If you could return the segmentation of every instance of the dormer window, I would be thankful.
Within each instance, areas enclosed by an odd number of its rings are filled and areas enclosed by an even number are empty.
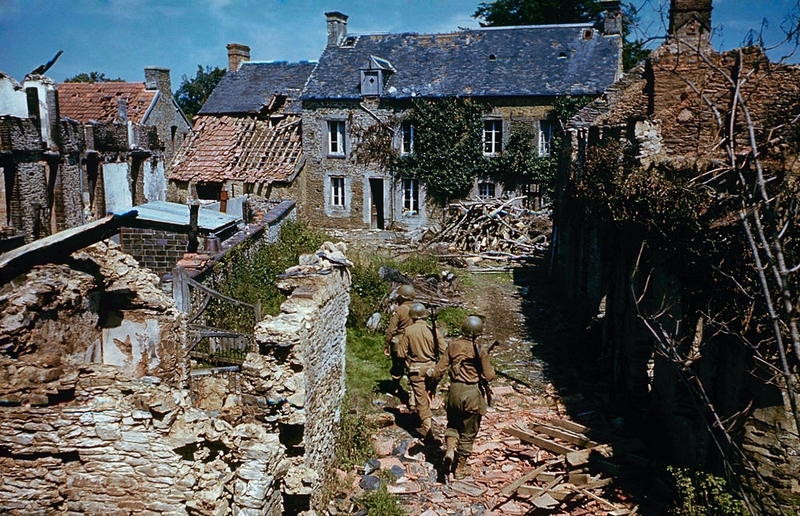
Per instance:
[[[388,79],[388,75],[395,72],[394,68],[388,60],[374,55],[370,57],[369,62],[365,68],[361,69],[361,92],[362,96],[379,96],[382,94],[385,81]]]
[[[382,70],[361,70],[361,92],[362,96],[379,96],[382,92],[383,77]]]

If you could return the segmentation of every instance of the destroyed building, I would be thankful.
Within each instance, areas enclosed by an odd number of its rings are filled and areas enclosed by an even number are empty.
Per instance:
[[[169,69],[146,68],[144,83],[56,83],[44,75],[29,74],[21,84],[5,74],[0,73],[0,163],[4,176],[0,189],[0,210],[5,235],[21,234],[26,243],[106,216],[109,212],[127,209],[137,204],[166,198],[166,161],[180,145],[190,128],[187,120],[175,103],[170,91]]]
[[[322,506],[323,486],[332,473],[334,443],[344,389],[344,351],[350,280],[343,246],[326,243],[316,254],[304,256],[301,264],[288,270],[279,287],[287,296],[280,314],[257,319],[239,366],[201,369],[190,358],[196,340],[192,324],[203,310],[206,277],[232,270],[243,253],[232,252],[194,272],[175,284],[172,295],[161,289],[159,278],[104,238],[131,224],[135,211],[122,216],[110,216],[26,245],[0,256],[0,379],[0,512],[15,515],[44,514],[293,514]],[[269,231],[266,226],[245,232],[261,242]]]
[[[299,95],[315,63],[250,62],[250,50],[248,46],[233,43],[228,45],[229,69],[202,107],[195,120],[194,131],[170,166],[170,201],[183,202],[190,198],[223,202],[238,196],[253,195],[269,200],[302,199],[301,190],[297,184],[305,162],[302,145]]]
[[[721,475],[736,471],[731,483],[750,490],[749,502],[756,512],[766,513],[790,506],[800,492],[796,411],[791,384],[796,383],[797,351],[788,351],[786,374],[777,374],[778,343],[767,325],[757,324],[764,307],[748,276],[759,267],[747,262],[761,252],[746,242],[749,216],[770,212],[770,203],[796,180],[798,147],[792,123],[800,113],[800,68],[770,61],[760,47],[748,47],[719,53],[710,46],[712,0],[671,0],[670,37],[643,62],[570,120],[570,149],[564,160],[561,179],[562,195],[554,219],[554,239],[551,250],[555,269],[567,294],[587,317],[599,314],[596,353],[608,363],[617,401],[634,421],[645,416],[674,465],[711,470]],[[748,192],[761,191],[775,195],[750,205]],[[752,233],[770,233],[765,218],[754,221]],[[781,266],[767,257],[763,266],[770,278]],[[790,220],[774,237],[795,231]],[[766,178],[761,188],[749,186],[760,177]]]

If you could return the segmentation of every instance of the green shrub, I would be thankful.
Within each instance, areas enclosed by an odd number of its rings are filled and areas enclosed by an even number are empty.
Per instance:
[[[379,489],[371,492],[367,493],[357,500],[359,506],[366,511],[367,516],[404,516],[408,513],[399,505],[399,500],[395,495],[388,493],[385,482],[381,482]]]
[[[223,283],[211,287],[227,296],[254,305],[260,301],[262,306],[262,315],[277,315],[280,311],[280,305],[285,301],[285,297],[276,287],[277,277],[290,267],[297,265],[300,255],[314,252],[328,239],[327,235],[300,222],[290,220],[283,223],[277,242],[264,246],[247,259],[255,242],[242,244],[227,254],[214,268],[218,271],[225,271]],[[244,333],[250,333],[255,322],[252,309],[237,307],[225,301],[214,299],[208,305],[208,321],[210,325],[226,328]]]
[[[676,516],[744,516],[742,502],[730,494],[727,489],[727,484],[725,480],[702,471],[697,471],[692,475],[690,470],[668,466],[667,471],[672,477],[677,493],[677,500],[675,506],[670,509],[669,514]]]

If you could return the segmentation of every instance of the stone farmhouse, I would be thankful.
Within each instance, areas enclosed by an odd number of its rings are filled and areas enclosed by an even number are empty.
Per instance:
[[[57,84],[44,75],[30,73],[21,84],[0,71],[0,165],[5,179],[0,185],[0,214],[2,218],[4,242],[20,237],[27,242],[103,217],[109,212],[153,200],[164,200],[166,196],[165,164],[190,129],[189,123],[172,99],[168,69],[147,68],[145,83]]]
[[[735,305],[752,265],[740,261],[752,254],[743,230],[740,182],[754,177],[758,168],[769,180],[769,190],[797,175],[797,134],[790,124],[800,113],[800,68],[772,62],[756,47],[717,52],[710,45],[712,0],[671,0],[670,37],[644,61],[570,120],[571,153],[561,177],[563,196],[554,217],[553,263],[567,294],[589,314],[602,314],[602,357],[613,361],[613,386],[620,402],[648,413],[662,433],[658,437],[675,464],[721,470],[722,461],[744,468],[738,481],[756,493],[750,500],[757,513],[778,514],[777,504],[796,509],[796,492],[800,491],[797,428],[786,386],[755,354],[756,343],[773,338],[748,321],[758,315],[742,313],[753,299]],[[598,204],[612,205],[610,184],[634,185],[622,193],[630,210],[603,217],[603,209],[592,208],[592,192],[603,192]],[[682,247],[693,241],[716,242],[716,247],[685,253],[663,235],[675,232],[685,235],[698,231],[694,239],[684,236]],[[647,217],[646,192],[667,192],[650,214],[658,227],[647,230],[643,222]],[[709,409],[699,414],[691,399],[698,399],[690,386],[701,381]],[[694,188],[707,193],[696,200],[681,194]],[[719,275],[712,262],[720,255],[726,275]],[[672,353],[687,354],[686,362],[676,362]],[[721,330],[718,323],[729,310],[731,315]],[[759,145],[754,148],[748,126]],[[707,423],[715,417],[725,425]],[[660,338],[652,328],[662,328]],[[640,197],[636,207],[629,200]]]
[[[248,194],[274,200],[295,199],[300,195],[295,181],[305,162],[302,145],[300,105],[297,99],[313,68],[313,63],[249,62],[250,49],[245,45],[231,44],[228,47],[229,69],[200,111],[195,121],[194,132],[172,162],[170,172],[170,199],[181,203],[191,199],[223,201]]]
[[[483,137],[484,155],[491,156],[501,153],[513,128],[526,125],[538,137],[540,154],[548,155],[552,127],[548,117],[555,97],[566,95],[597,95],[621,76],[621,42],[618,3],[610,2],[604,23],[486,28],[442,34],[347,34],[347,16],[337,12],[327,13],[328,43],[300,98],[303,106],[303,145],[306,158],[305,198],[300,201],[300,217],[318,226],[385,229],[393,224],[410,228],[426,225],[433,213],[421,180],[411,177],[399,177],[375,164],[359,164],[352,153],[359,133],[376,124],[388,125],[393,135],[393,145],[398,153],[413,152],[414,127],[402,120],[414,99],[470,98],[484,101],[493,107],[486,115]],[[479,186],[483,197],[501,196],[502,187],[489,181]]]

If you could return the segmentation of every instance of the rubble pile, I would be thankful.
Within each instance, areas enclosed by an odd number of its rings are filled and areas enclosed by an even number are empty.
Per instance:
[[[486,259],[520,259],[533,253],[540,252],[546,248],[551,230],[551,221],[547,212],[533,212],[521,206],[524,196],[510,199],[491,199],[450,204],[445,211],[442,226],[427,237],[428,244],[447,243],[447,251],[453,253],[460,252],[479,256]]]
[[[402,505],[412,516],[479,515],[523,515],[532,514],[632,516],[640,509],[615,485],[621,477],[643,475],[649,464],[635,452],[643,450],[644,445],[636,439],[624,439],[611,434],[598,432],[572,421],[564,415],[559,400],[552,395],[536,396],[523,393],[507,382],[494,385],[495,405],[486,413],[469,462],[473,474],[463,480],[455,480],[441,469],[443,453],[441,443],[424,443],[413,431],[414,417],[401,405],[385,409],[385,425],[374,438],[376,457],[367,462],[345,500],[335,500],[331,512],[357,508],[356,500],[366,493],[380,488],[381,482],[388,478],[387,491],[398,496]],[[440,435],[446,425],[442,402],[446,393],[434,399],[434,421]]]

